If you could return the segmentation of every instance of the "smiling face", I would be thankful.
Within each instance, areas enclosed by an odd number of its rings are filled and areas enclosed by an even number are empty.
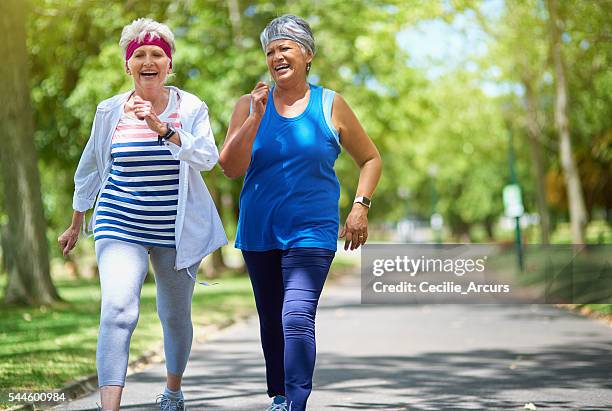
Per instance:
[[[304,51],[300,44],[294,41],[286,39],[279,39],[269,43],[266,48],[266,56],[268,68],[273,78],[276,83],[281,83],[293,80],[304,80],[307,74],[306,65],[312,61],[312,54]]]
[[[168,75],[172,70],[170,67],[170,59],[159,46],[151,45],[143,45],[135,50],[127,63],[130,75],[133,77],[135,85],[142,88],[158,88],[163,86]]]

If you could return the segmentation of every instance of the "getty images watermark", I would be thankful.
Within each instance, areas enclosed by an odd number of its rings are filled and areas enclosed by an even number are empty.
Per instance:
[[[374,244],[364,246],[362,253],[362,304],[432,303],[612,303],[612,274],[611,267],[612,245],[583,246],[570,245],[550,246],[527,246],[524,250],[525,262],[523,271],[519,270],[516,262],[515,249],[511,246],[501,246],[485,244],[424,244]]]

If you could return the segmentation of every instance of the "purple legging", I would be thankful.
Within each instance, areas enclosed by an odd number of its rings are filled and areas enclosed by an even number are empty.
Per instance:
[[[318,301],[335,253],[330,250],[315,248],[293,248],[288,250],[254,251],[242,251],[248,269],[254,292],[260,323],[261,340],[265,359],[268,394],[271,398],[276,395],[285,395],[292,411],[302,411],[306,409],[306,403],[311,391],[316,352],[315,331],[315,318]]]

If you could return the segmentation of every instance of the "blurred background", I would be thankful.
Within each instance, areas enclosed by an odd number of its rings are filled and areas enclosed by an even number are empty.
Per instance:
[[[117,43],[123,26],[138,17],[148,16],[168,24],[175,31],[177,47],[171,83],[198,95],[209,105],[216,142],[221,146],[236,98],[250,91],[267,70],[258,39],[261,29],[274,17],[287,11],[304,17],[312,25],[318,49],[309,81],[338,91],[347,99],[382,154],[385,169],[370,214],[372,241],[432,241],[489,242],[512,241],[515,235],[515,216],[504,213],[503,188],[509,184],[519,185],[523,208],[519,218],[525,243],[571,242],[610,242],[612,143],[611,1],[556,1],[556,25],[552,24],[548,2],[532,0],[448,1],[200,1],[91,1],[33,0],[25,12],[26,39],[9,36],[11,42],[26,41],[33,131],[29,136],[36,150],[50,259],[60,257],[55,239],[70,223],[74,170],[89,135],[96,103],[133,86],[123,69],[124,58]],[[227,180],[218,168],[204,177],[215,199],[229,236],[234,236],[241,181]],[[342,189],[340,208],[343,221],[352,204],[358,171],[349,155],[342,154],[336,166]],[[10,219],[10,203],[22,204],[23,199],[6,195],[0,200],[0,222],[4,227]],[[3,175],[4,191],[18,179],[34,176]],[[223,267],[225,257],[219,252],[214,263]],[[568,140],[569,150],[561,149],[564,138]],[[572,238],[572,220],[579,228]],[[87,269],[81,263],[71,269]],[[5,240],[3,250],[13,243]],[[8,105],[13,97],[3,96]]]
[[[519,222],[523,243],[611,242],[612,197],[612,140],[611,1],[564,1],[552,2],[531,0],[447,1],[199,1],[92,1],[35,0],[16,3],[11,25],[25,25],[25,31],[14,33],[2,30],[11,43],[26,42],[26,65],[20,70],[27,79],[31,110],[19,114],[32,122],[32,132],[22,137],[33,141],[39,171],[21,174],[9,163],[22,157],[25,145],[12,154],[4,150],[0,216],[4,276],[14,243],[10,209],[42,198],[43,224],[34,225],[33,230],[44,230],[49,247],[28,250],[48,255],[54,275],[94,272],[91,241],[84,241],[67,262],[61,258],[55,239],[70,223],[74,170],[89,135],[96,103],[133,86],[123,69],[124,58],[118,45],[122,26],[143,15],[166,23],[175,31],[177,47],[171,83],[198,95],[209,105],[216,142],[221,146],[236,98],[250,91],[267,70],[258,39],[259,32],[273,17],[288,12],[302,16],[312,25],[318,49],[309,80],[340,92],[347,100],[380,150],[385,170],[370,213],[371,241],[512,242]],[[241,181],[227,180],[217,167],[204,177],[221,213],[229,237],[234,237]],[[338,159],[337,171],[342,187],[340,206],[342,222],[351,207],[359,171],[346,153]],[[504,186],[518,186],[518,211],[504,208]],[[225,267],[229,247],[215,255],[209,276]],[[11,191],[17,183],[32,186],[27,200]],[[36,221],[34,206],[22,219]],[[5,105],[18,96],[4,95]]]
[[[5,303],[38,306],[60,301],[95,300],[96,270],[92,239],[83,239],[68,260],[62,258],[55,239],[70,225],[74,171],[89,134],[97,102],[133,87],[118,43],[122,27],[138,17],[149,17],[168,24],[175,34],[177,48],[170,83],[197,95],[208,104],[216,142],[220,147],[237,97],[249,92],[267,71],[258,36],[269,20],[287,12],[306,18],[313,30],[318,48],[309,80],[343,94],[381,152],[385,168],[370,211],[370,242],[469,242],[541,244],[556,243],[610,243],[612,239],[612,67],[612,2],[607,0],[536,0],[326,1],[158,0],[151,2],[116,0],[10,0],[1,4],[2,50],[7,59],[0,69],[3,91],[0,121],[6,132],[1,153],[0,228],[2,235],[0,282]],[[218,167],[203,176],[218,206],[229,237],[234,238],[241,182],[225,178]],[[359,170],[345,152],[335,165],[342,188],[340,208],[342,222],[351,208]],[[200,275],[211,277],[242,271],[240,257],[230,245],[207,260]],[[93,287],[80,295],[72,284],[89,284]],[[21,319],[25,310],[14,312]]]

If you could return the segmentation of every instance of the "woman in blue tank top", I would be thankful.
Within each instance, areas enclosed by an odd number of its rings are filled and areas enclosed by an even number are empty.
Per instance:
[[[242,250],[254,291],[260,322],[261,340],[265,358],[268,394],[273,400],[268,410],[304,411],[311,391],[315,360],[315,315],[320,294],[336,250],[339,222],[338,202],[339,186],[333,164],[344,146],[361,170],[354,205],[339,236],[345,239],[345,249],[356,249],[367,241],[367,215],[371,198],[381,173],[381,160],[378,151],[343,98],[333,91],[308,83],[307,78],[315,52],[314,39],[309,25],[299,17],[286,15],[272,20],[261,34],[261,42],[275,87],[259,82],[253,91],[239,99],[233,113],[219,163],[229,178],[245,176],[240,202],[236,247]]]

